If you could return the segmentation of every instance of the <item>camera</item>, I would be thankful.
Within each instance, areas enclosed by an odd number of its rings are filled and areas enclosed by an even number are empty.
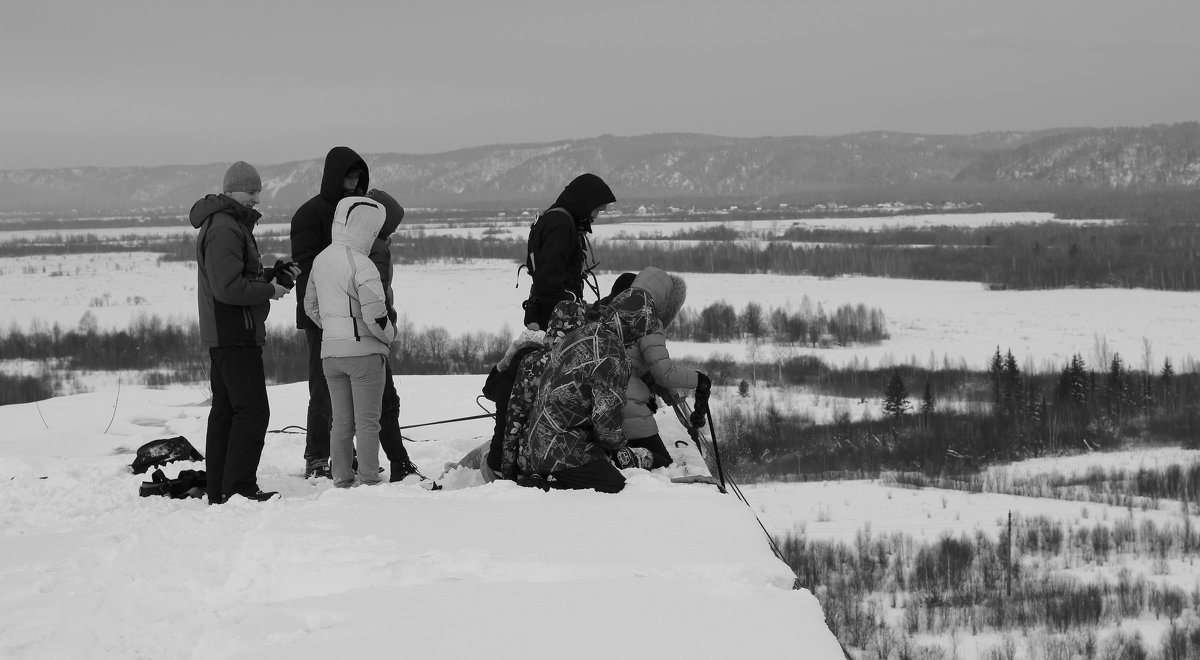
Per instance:
[[[292,267],[297,265],[291,261],[285,262],[281,259],[276,261],[273,271],[273,280],[280,285],[290,290],[295,286],[295,282],[288,271]]]

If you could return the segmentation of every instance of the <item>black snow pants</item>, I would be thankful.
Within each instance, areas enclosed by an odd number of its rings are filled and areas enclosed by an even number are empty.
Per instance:
[[[222,502],[233,494],[258,492],[256,476],[270,415],[261,347],[210,347],[212,404],[208,421],[206,440],[206,489],[210,504]]]

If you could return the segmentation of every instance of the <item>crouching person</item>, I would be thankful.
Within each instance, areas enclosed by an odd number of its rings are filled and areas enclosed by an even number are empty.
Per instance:
[[[650,469],[669,466],[672,459],[661,438],[654,416],[652,387],[665,398],[673,395],[673,389],[694,389],[707,378],[699,372],[679,367],[671,358],[667,349],[664,333],[685,303],[687,289],[685,280],[655,267],[646,267],[633,279],[632,286],[647,291],[653,310],[662,327],[659,331],[647,333],[628,348],[632,376],[627,386],[623,426],[632,452],[617,457],[619,467],[639,467]],[[674,404],[672,400],[666,400],[667,405]]]
[[[264,271],[252,231],[261,215],[252,208],[258,203],[262,185],[256,169],[241,160],[226,170],[221,195],[208,195],[193,205],[189,215],[192,226],[199,229],[196,241],[198,311],[201,342],[210,354],[212,404],[208,421],[206,439],[206,487],[209,504],[221,504],[236,494],[257,502],[269,499],[278,493],[260,491],[256,477],[270,415],[262,354],[265,341],[265,323],[272,300],[280,300],[290,289],[272,280],[276,274]],[[299,272],[293,265],[287,272],[293,279]]]
[[[388,316],[386,295],[377,269],[368,256],[372,245],[384,225],[386,212],[383,204],[367,197],[352,196],[340,200],[335,210],[331,233],[332,243],[315,258],[304,300],[305,313],[322,329],[321,352],[322,366],[328,384],[332,406],[332,426],[330,442],[331,471],[335,486],[345,488],[355,485],[353,438],[357,438],[358,483],[379,484],[380,414],[390,342],[395,338],[395,326]]]
[[[625,348],[649,332],[659,331],[659,325],[645,290],[631,289],[614,298],[611,306],[597,307],[588,313],[584,324],[561,339],[550,353],[540,381],[517,462],[520,472],[529,476],[526,481],[549,488],[572,489],[592,489],[609,494],[622,491],[625,479],[609,459],[611,455],[628,447],[622,426],[623,395],[630,376],[630,367]]]

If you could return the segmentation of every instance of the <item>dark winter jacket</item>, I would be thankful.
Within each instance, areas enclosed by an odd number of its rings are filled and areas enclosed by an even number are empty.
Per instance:
[[[275,287],[265,279],[257,244],[252,233],[260,214],[225,195],[208,195],[193,205],[189,215],[192,226],[200,230],[196,239],[197,277],[197,295],[201,342],[204,347],[260,346],[265,343],[265,324]]]
[[[552,351],[541,379],[518,462],[521,471],[545,476],[557,471],[583,466],[596,461],[607,460],[611,452],[626,446],[627,440],[622,428],[624,393],[631,372],[625,348],[649,332],[658,332],[662,327],[653,312],[648,293],[641,289],[631,288],[614,299],[612,305],[593,308],[585,318],[592,319],[562,339]]]
[[[534,279],[528,300],[524,304],[525,311],[524,324],[536,322],[544,329],[556,302],[563,300],[582,300],[588,244],[584,235],[591,232],[591,214],[596,208],[616,201],[612,191],[602,179],[594,174],[586,173],[577,177],[569,183],[552,206],[542,213],[532,227],[528,239],[526,265]]]
[[[346,195],[343,190],[344,179],[351,170],[358,169],[361,173],[356,194],[360,195],[369,189],[369,173],[365,162],[354,150],[340,145],[330,150],[325,160],[319,194],[310,199],[300,206],[292,218],[290,232],[293,260],[301,270],[295,289],[297,302],[296,317],[297,329],[316,329],[316,324],[306,315],[303,304],[313,261],[320,252],[331,243],[331,228],[337,203]]]
[[[649,373],[655,384],[668,389],[695,389],[697,382],[697,371],[677,366],[668,353],[664,333],[654,332],[645,335],[627,349],[632,373],[626,391],[623,427],[628,439],[648,438],[658,433],[658,428],[648,404],[651,393],[642,377]],[[664,328],[672,322],[686,300],[686,283],[679,277],[653,267],[647,267],[636,276],[632,286],[643,289],[650,295],[656,316]]]
[[[366,195],[382,204],[387,212],[384,224],[378,235],[372,244],[369,254],[369,259],[376,265],[386,296],[387,316],[394,325],[397,320],[397,312],[395,308],[392,286],[393,268],[390,246],[390,238],[402,221],[404,214],[404,209],[391,195],[383,191],[373,190]]]

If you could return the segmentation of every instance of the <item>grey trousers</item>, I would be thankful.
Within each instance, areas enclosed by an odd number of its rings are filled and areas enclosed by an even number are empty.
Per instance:
[[[366,484],[380,483],[379,464],[380,409],[385,377],[385,355],[374,354],[366,356],[323,358],[322,363],[332,406],[332,426],[330,438],[330,457],[332,477],[336,487],[349,487],[355,484],[355,475],[352,469],[355,447],[353,439],[357,439],[358,482]]]

